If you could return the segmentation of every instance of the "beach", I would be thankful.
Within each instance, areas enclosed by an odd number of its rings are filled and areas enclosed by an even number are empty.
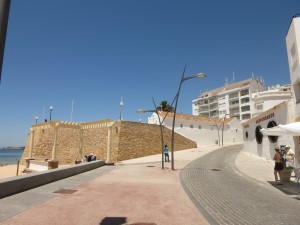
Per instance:
[[[17,170],[17,164],[11,164],[13,165],[8,165],[0,166],[0,179],[6,178],[8,177],[12,177],[16,176]],[[23,175],[26,174],[21,172],[24,171],[25,167],[25,165],[19,165],[19,170],[18,175],[21,176],[19,175]]]

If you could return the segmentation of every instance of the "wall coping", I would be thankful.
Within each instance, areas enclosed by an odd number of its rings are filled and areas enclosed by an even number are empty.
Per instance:
[[[0,199],[5,197],[25,191],[34,188],[59,180],[72,176],[91,170],[101,167],[105,165],[105,161],[96,160],[96,161],[86,163],[78,164],[65,168],[60,168],[44,171],[36,172],[20,176],[5,178],[0,180]]]

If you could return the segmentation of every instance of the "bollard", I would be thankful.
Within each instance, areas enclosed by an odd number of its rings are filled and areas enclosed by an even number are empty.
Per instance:
[[[17,169],[16,176],[18,176],[19,167],[19,163],[20,161],[18,159],[17,164]]]

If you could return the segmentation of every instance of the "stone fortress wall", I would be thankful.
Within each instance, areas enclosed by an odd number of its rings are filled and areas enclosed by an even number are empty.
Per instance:
[[[124,160],[156,154],[160,154],[162,150],[160,129],[159,125],[148,124],[135,122],[106,120],[101,120],[85,123],[80,123],[61,121],[52,121],[33,125],[30,130],[24,152],[21,159],[21,163],[25,164],[25,158],[31,158],[37,161],[54,160],[58,160],[60,165],[65,165],[74,164],[76,160],[80,160],[86,155],[93,154],[97,156],[97,159],[104,160],[108,163],[113,163]],[[197,143],[176,133],[174,134],[174,151],[192,148],[197,148]],[[171,130],[163,126],[164,141],[171,149]]]

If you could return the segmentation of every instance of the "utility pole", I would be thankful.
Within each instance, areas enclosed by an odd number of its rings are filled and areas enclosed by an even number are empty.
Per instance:
[[[6,36],[8,23],[9,13],[11,0],[1,0],[0,3],[0,83],[1,81],[2,67],[3,63],[4,53]]]

